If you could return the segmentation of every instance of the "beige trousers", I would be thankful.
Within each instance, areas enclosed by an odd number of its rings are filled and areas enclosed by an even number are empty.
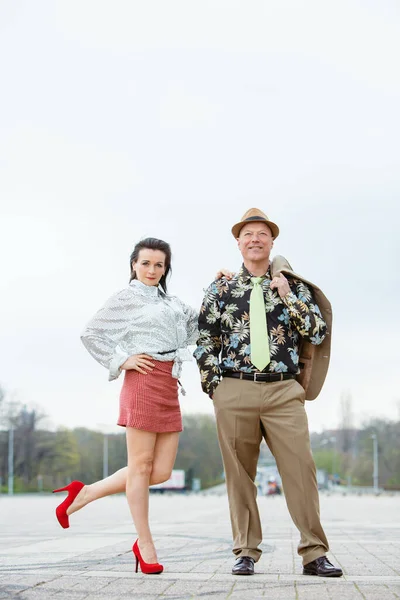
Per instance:
[[[261,383],[225,377],[215,390],[213,398],[220,446],[224,464],[233,538],[233,553],[238,556],[250,556],[256,561],[261,557],[261,551],[258,547],[262,540],[262,531],[256,499],[257,489],[254,483],[261,441],[264,437],[276,461],[281,478],[287,505],[292,518],[301,535],[298,551],[305,565],[328,552],[328,543],[320,522],[319,509],[319,500],[315,466],[310,446],[307,415],[304,408],[305,394],[300,384],[295,380]]]

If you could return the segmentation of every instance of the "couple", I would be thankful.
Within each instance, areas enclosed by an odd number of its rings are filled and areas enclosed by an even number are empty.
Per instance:
[[[75,481],[58,491],[68,491],[68,496],[55,510],[61,527],[69,527],[69,516],[93,500],[125,491],[138,537],[132,549],[142,573],[162,573],[163,567],[158,560],[148,521],[149,486],[169,479],[175,460],[182,423],[178,397],[178,387],[182,361],[190,359],[188,345],[198,343],[194,354],[200,370],[202,387],[214,403],[219,442],[224,463],[236,560],[232,569],[233,575],[252,575],[261,554],[262,533],[256,498],[255,477],[261,439],[265,439],[277,462],[289,511],[301,535],[298,552],[302,558],[304,574],[339,578],[343,572],[327,560],[328,543],[320,522],[318,492],[315,467],[310,448],[308,426],[304,402],[317,396],[325,378],[329,360],[330,303],[317,287],[294,273],[284,257],[269,258],[279,228],[260,209],[251,209],[231,228],[243,258],[242,267],[236,275],[221,271],[207,291],[199,313],[176,298],[167,294],[167,279],[171,266],[171,250],[166,242],[151,237],[136,244],[130,259],[131,277],[129,287],[113,296],[88,324],[82,336],[82,341],[92,356],[109,370],[110,381],[126,371],[120,397],[119,425],[126,427],[128,465],[107,478],[90,485]]]

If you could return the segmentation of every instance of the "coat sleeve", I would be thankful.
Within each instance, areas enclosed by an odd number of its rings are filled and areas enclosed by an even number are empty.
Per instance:
[[[134,308],[133,303],[133,295],[129,289],[125,289],[110,298],[88,323],[81,335],[81,340],[88,351],[98,362],[109,370],[109,380],[117,379],[121,372],[121,366],[130,355],[124,348],[123,339],[130,325]]]

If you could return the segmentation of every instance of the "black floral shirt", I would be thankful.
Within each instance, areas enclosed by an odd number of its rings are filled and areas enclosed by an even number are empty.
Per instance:
[[[194,354],[200,370],[203,391],[211,397],[221,378],[222,371],[233,370],[247,373],[258,372],[251,362],[249,310],[250,295],[252,288],[250,272],[242,265],[240,271],[229,281],[223,278],[214,281],[207,290],[201,307],[199,319],[199,336]],[[301,337],[318,346],[324,339],[326,332],[326,324],[321,315],[320,309],[315,303],[311,289],[302,281],[287,277],[291,291],[284,298],[280,298],[277,290],[270,290],[271,276],[269,268],[262,283],[264,295],[271,361],[263,371],[298,374],[299,349]]]

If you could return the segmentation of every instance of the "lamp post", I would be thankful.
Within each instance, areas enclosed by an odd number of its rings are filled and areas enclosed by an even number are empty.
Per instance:
[[[374,493],[377,494],[379,493],[379,486],[378,481],[379,475],[378,468],[379,470],[378,463],[378,445],[377,436],[374,432],[371,436],[371,437],[373,441],[373,481]]]
[[[113,433],[120,433],[120,429],[114,426],[115,427],[102,423],[97,423],[96,428],[103,434],[103,479],[109,476],[109,435]]]
[[[14,430],[13,425],[10,425],[9,433],[8,448],[8,494],[13,496],[14,486]]]
[[[332,474],[333,478],[334,478],[336,462],[336,449],[334,445],[336,444],[336,437],[334,436],[330,438],[329,439],[329,440],[332,444]]]
[[[108,435],[107,433],[103,433],[103,479],[104,479],[109,476],[108,475]]]
[[[16,423],[16,418],[18,411],[18,404],[14,399],[14,394],[11,395],[11,400],[7,401],[5,407],[2,403],[6,395],[4,390],[0,387],[0,406],[1,412],[0,417],[5,418],[6,422],[8,422],[8,494],[13,496],[14,490],[14,427]]]

